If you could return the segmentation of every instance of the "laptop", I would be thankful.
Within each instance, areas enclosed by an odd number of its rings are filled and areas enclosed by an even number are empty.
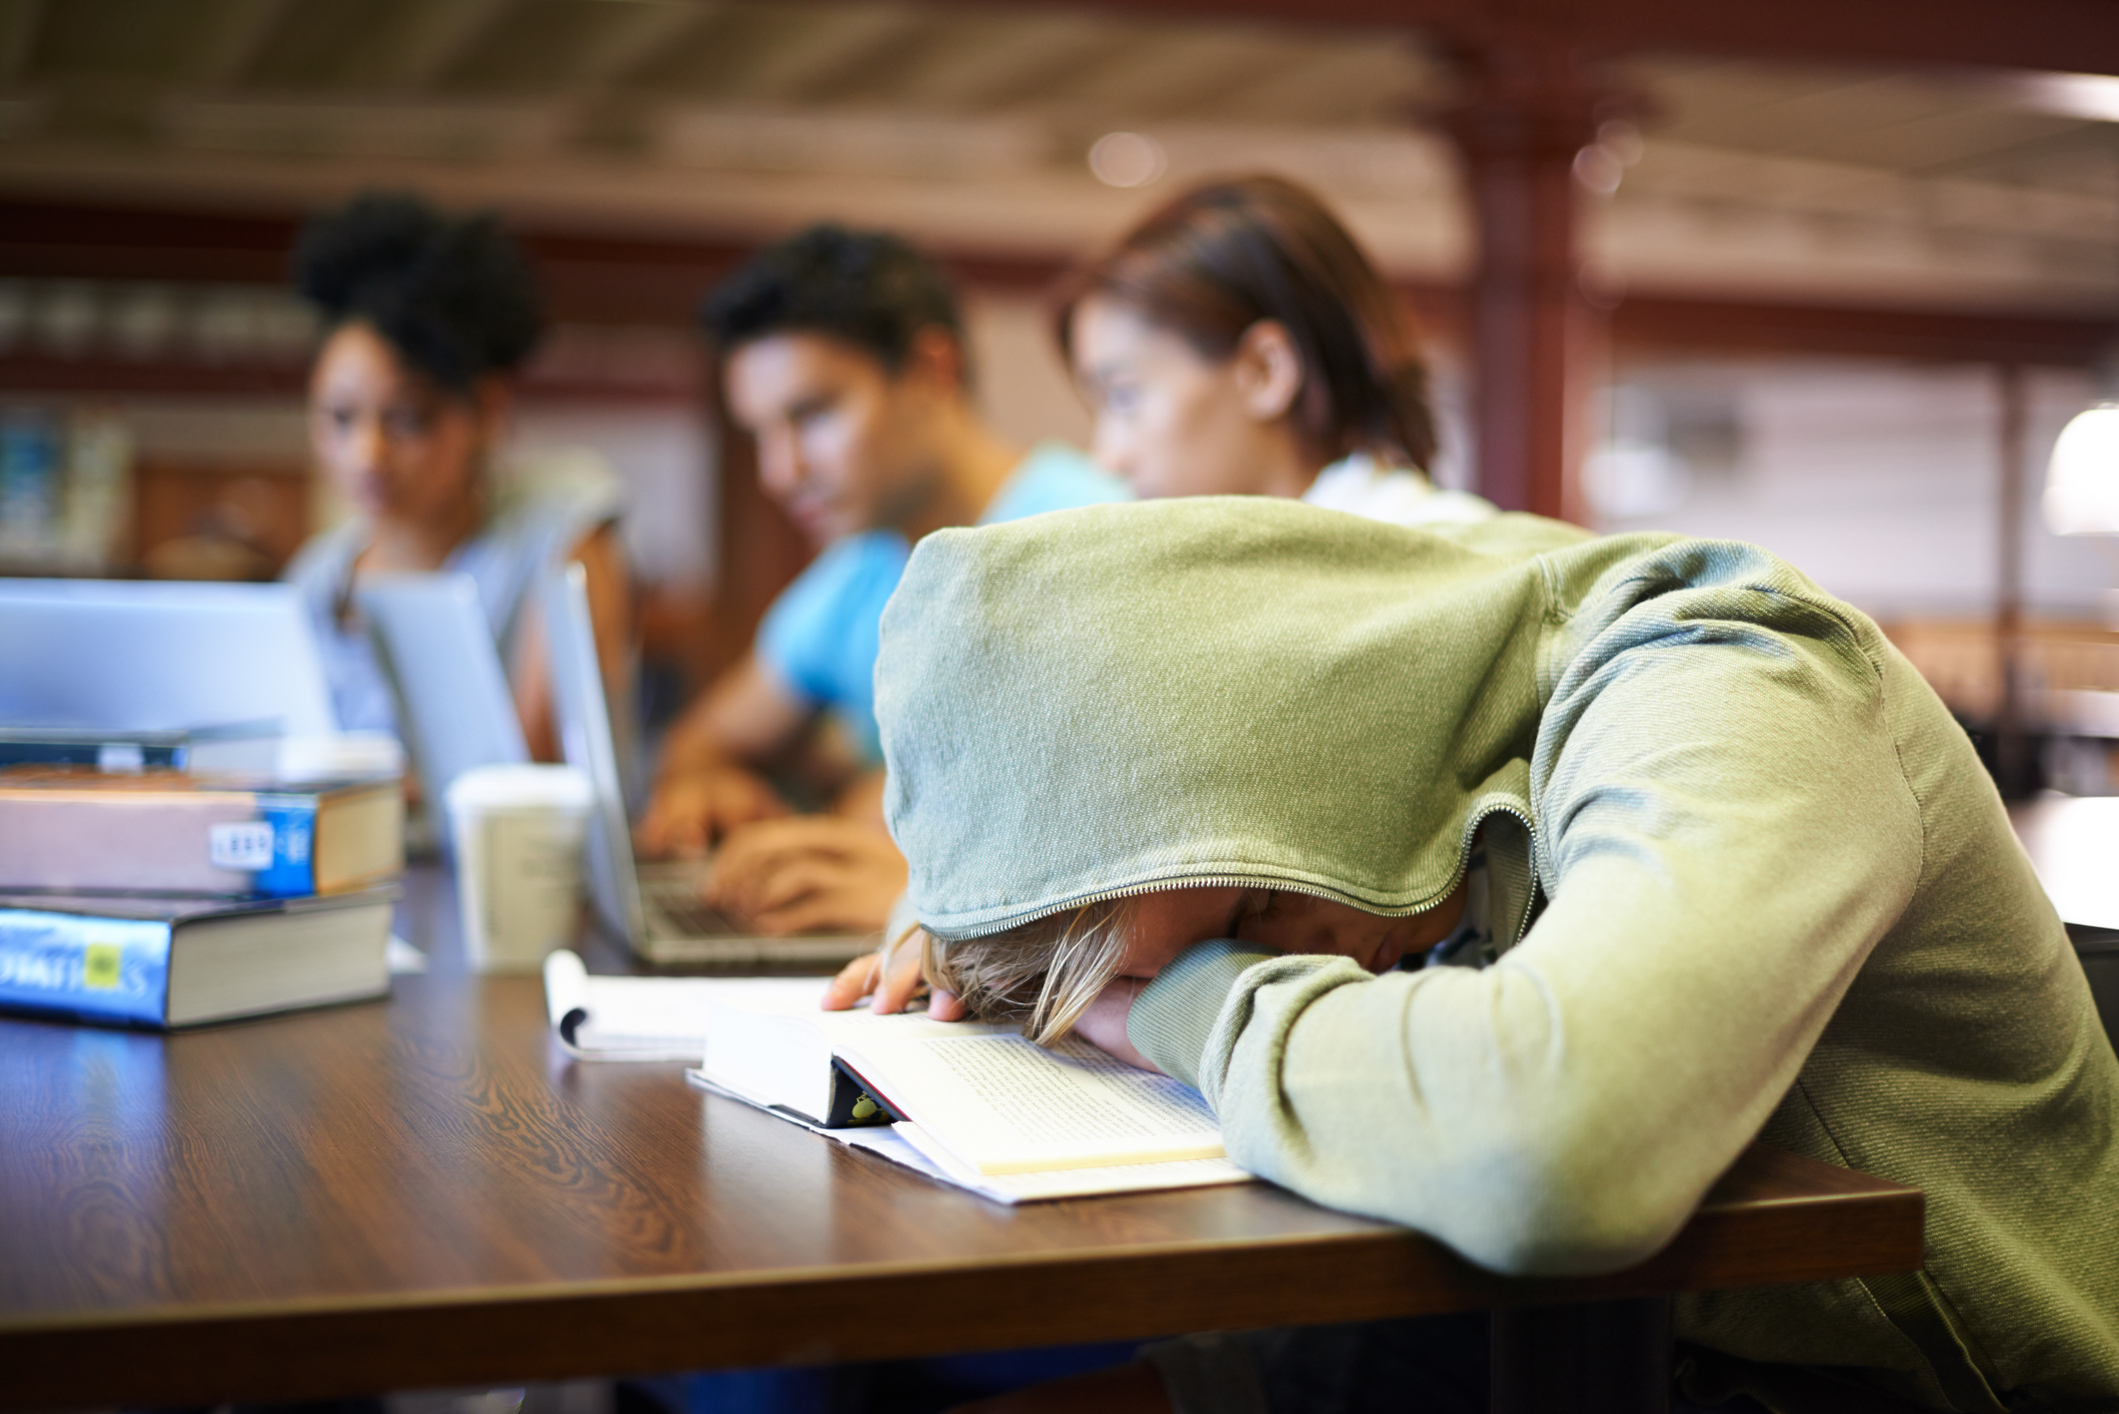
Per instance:
[[[292,586],[276,584],[0,579],[0,664],[0,724],[94,732],[189,732],[259,723],[287,737],[321,738],[336,728],[321,659],[302,603]]]
[[[398,707],[398,730],[416,767],[430,811],[438,816],[449,786],[462,772],[481,765],[524,763],[530,759],[503,668],[473,580],[467,574],[404,574],[364,577],[356,587],[355,598]]]
[[[589,871],[591,899],[600,922],[646,961],[735,967],[840,965],[874,949],[874,935],[815,935],[772,937],[749,934],[698,898],[699,861],[637,863],[632,850],[629,819],[592,626],[583,569],[571,564],[547,579],[543,599],[553,678],[555,716],[567,762],[587,774],[592,786]]]

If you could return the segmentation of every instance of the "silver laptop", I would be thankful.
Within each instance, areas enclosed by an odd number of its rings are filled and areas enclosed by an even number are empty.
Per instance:
[[[658,963],[700,963],[729,967],[840,964],[872,950],[876,939],[869,935],[758,936],[744,932],[698,897],[699,861],[636,864],[609,712],[596,650],[583,570],[575,564],[548,578],[543,598],[553,677],[555,715],[567,761],[589,777],[594,793],[589,835],[591,896],[599,920],[645,960]]]
[[[184,731],[266,721],[287,736],[322,737],[336,728],[323,667],[303,605],[291,585],[0,579],[0,707],[0,724],[115,732]]]
[[[529,755],[506,679],[474,582],[467,574],[387,574],[360,580],[354,594],[398,706],[398,728],[417,769],[429,809],[437,815],[451,781],[474,766],[528,762]]]

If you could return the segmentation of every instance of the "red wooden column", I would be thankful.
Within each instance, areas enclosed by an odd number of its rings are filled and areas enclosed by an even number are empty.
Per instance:
[[[1611,98],[1587,80],[1571,45],[1545,35],[1520,35],[1462,44],[1453,51],[1466,96],[1445,116],[1445,127],[1460,151],[1477,232],[1478,257],[1473,289],[1473,367],[1479,491],[1501,507],[1579,520],[1576,486],[1584,403],[1583,344],[1587,314],[1578,284],[1576,157],[1594,140],[1599,120],[1611,114]]]

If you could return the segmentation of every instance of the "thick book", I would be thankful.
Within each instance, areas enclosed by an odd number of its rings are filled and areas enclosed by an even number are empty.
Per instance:
[[[1213,1115],[1197,1092],[1173,1079],[1130,1067],[1076,1037],[1048,1049],[1032,1044],[1014,1026],[937,1022],[918,1014],[879,1016],[864,1009],[837,1013],[819,1010],[823,982],[803,987],[781,981],[741,994],[733,983],[704,999],[706,1044],[695,1082],[849,1143],[1004,1202],[1240,1182],[1250,1177],[1227,1159]]]
[[[252,778],[157,771],[125,776],[80,769],[25,767],[0,773],[0,891],[128,891],[225,896],[293,897],[359,890],[393,878],[403,870],[403,794],[396,779],[290,784]]]
[[[107,1023],[173,1028],[384,995],[389,987],[389,954],[394,886],[301,899],[213,900],[140,896],[0,895],[0,1007]]]

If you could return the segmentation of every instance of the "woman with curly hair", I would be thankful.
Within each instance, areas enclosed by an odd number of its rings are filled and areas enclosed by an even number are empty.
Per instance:
[[[309,431],[317,466],[357,514],[306,543],[285,574],[310,604],[342,729],[392,728],[391,698],[357,620],[352,591],[362,577],[383,573],[456,571],[474,580],[534,756],[550,758],[555,747],[544,650],[534,605],[537,586],[548,568],[572,560],[585,566],[600,656],[615,688],[628,643],[628,576],[616,525],[621,510],[614,482],[601,465],[502,465],[501,451],[518,371],[543,330],[539,298],[528,264],[491,215],[449,218],[414,196],[368,195],[308,223],[294,256],[296,286],[323,314],[327,330],[311,372]]]

